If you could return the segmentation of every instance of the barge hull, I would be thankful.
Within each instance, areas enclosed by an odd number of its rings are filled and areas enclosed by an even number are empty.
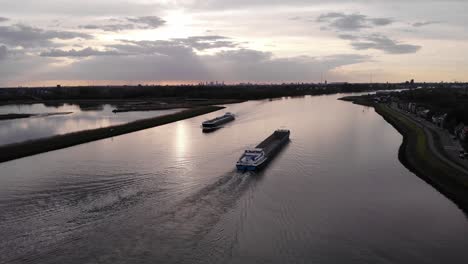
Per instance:
[[[238,170],[243,171],[254,171],[259,170],[266,166],[274,157],[277,153],[278,154],[284,145],[289,142],[289,137],[290,133],[289,130],[277,130],[271,135],[257,146],[256,149],[261,149],[264,154],[266,158],[264,161],[258,164],[240,163],[238,162],[236,166]]]
[[[277,131],[276,131],[256,147],[257,148],[262,149],[267,157],[269,158],[275,155],[283,145],[289,141],[289,132]]]
[[[237,169],[240,171],[256,171],[258,168],[259,170],[258,166],[254,166],[242,165],[237,165]]]
[[[220,128],[221,128],[221,126],[227,123],[231,122],[235,120],[235,117],[231,115],[224,115],[226,116],[216,118],[202,123],[203,132],[212,132]]]

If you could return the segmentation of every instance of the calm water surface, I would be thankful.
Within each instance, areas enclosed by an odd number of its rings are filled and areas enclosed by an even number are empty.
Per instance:
[[[181,110],[171,110],[142,112],[114,113],[112,112],[115,108],[109,105],[95,105],[91,107],[86,106],[86,108],[75,105],[46,106],[43,104],[33,104],[31,105],[8,105],[0,106],[0,114],[19,113],[37,114],[44,113],[73,112],[72,114],[41,117],[34,117],[23,119],[5,120],[0,122],[0,145],[14,143],[34,139],[84,130],[92,129],[130,122],[135,120],[153,117],[176,112]]]
[[[468,263],[468,223],[466,215],[449,200],[403,167],[396,157],[402,137],[371,109],[336,100],[339,96],[321,96],[270,101],[255,101],[229,106],[227,110],[143,131],[0,164],[0,263]],[[254,146],[280,126],[292,129],[291,142],[262,173],[237,173],[234,169],[235,162],[245,148]],[[238,119],[227,127],[209,135],[201,133],[200,122],[226,111],[236,112]]]

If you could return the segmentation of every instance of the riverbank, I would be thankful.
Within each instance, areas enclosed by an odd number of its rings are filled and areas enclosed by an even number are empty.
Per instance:
[[[351,102],[355,104],[372,107],[374,106],[374,103],[369,96],[365,95],[361,95],[363,96],[348,96],[340,98],[339,99],[339,100]]]
[[[349,101],[356,104],[374,107],[375,111],[394,127],[403,135],[403,142],[399,150],[399,159],[405,167],[432,185],[460,206],[463,210],[468,211],[468,175],[463,169],[448,161],[441,158],[444,155],[440,145],[435,143],[438,139],[429,130],[423,127],[404,115],[384,104],[379,104],[375,103],[365,96],[359,96],[357,97],[349,97],[341,98],[341,100]]]
[[[177,99],[173,99],[169,101],[157,101],[127,102],[115,105],[118,107],[112,112],[116,113],[127,112],[154,111],[176,109],[182,109],[198,107],[212,105],[223,105],[240,103],[245,101],[233,99],[199,99],[195,100],[183,99],[175,100]]]
[[[0,117],[0,121],[3,120],[21,119],[33,117],[44,117],[58,115],[66,115],[74,113],[72,112],[60,112],[56,113],[51,113],[33,114],[22,113],[16,114],[1,114]]]
[[[167,124],[205,114],[223,109],[225,107],[217,106],[204,106],[185,110],[177,113],[147,119],[139,120],[125,124],[112,126],[108,127],[77,132],[40,139],[2,146],[0,146],[0,162],[4,162],[29,156],[82,144],[111,137],[117,136]]]
[[[234,99],[205,99],[207,98],[190,99],[179,97],[170,97],[166,98],[152,98],[108,99],[65,99],[45,100],[41,99],[33,100],[27,99],[20,100],[0,101],[0,106],[11,105],[20,105],[43,104],[47,106],[58,106],[66,104],[77,105],[84,109],[88,109],[107,104],[117,107],[114,112],[151,111],[164,110],[187,108],[191,108],[212,105],[224,105],[244,102],[244,100]]]
[[[0,120],[6,120],[19,119],[28,118],[33,116],[33,114],[4,114],[0,115]]]

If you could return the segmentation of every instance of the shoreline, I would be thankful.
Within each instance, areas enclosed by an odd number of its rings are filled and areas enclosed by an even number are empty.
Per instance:
[[[184,110],[180,112],[163,116],[139,120],[128,123],[102,128],[80,131],[39,139],[32,140],[23,142],[0,146],[0,163],[38,154],[70,147],[95,141],[151,128],[183,120],[224,109],[222,106],[205,106]]]
[[[59,112],[55,113],[43,113],[31,114],[27,113],[7,114],[0,114],[0,121],[11,120],[19,119],[23,119],[35,117],[44,117],[62,115],[68,115],[74,113],[72,112]]]
[[[348,97],[340,98],[340,100],[347,101],[360,105],[371,107],[391,125],[403,136],[403,140],[398,152],[398,157],[400,161],[406,168],[431,185],[451,200],[466,213],[468,210],[468,174],[442,160],[434,153],[437,151],[437,146],[429,144],[435,141],[434,135],[427,132],[413,121],[387,106],[380,104],[376,104],[363,97],[357,97]]]
[[[43,104],[47,106],[64,105],[66,104],[71,105],[85,105],[83,106],[92,105],[92,106],[99,105],[111,105],[116,107],[115,112],[153,111],[186,108],[191,108],[215,105],[225,105],[245,102],[245,100],[235,99],[208,99],[202,98],[198,99],[178,98],[163,97],[161,98],[141,98],[119,99],[64,99],[42,100],[20,100],[0,101],[0,106],[21,105]]]

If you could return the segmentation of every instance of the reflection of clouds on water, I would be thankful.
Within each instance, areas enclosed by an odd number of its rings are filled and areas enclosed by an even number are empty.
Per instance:
[[[68,104],[56,105],[49,105],[47,106],[43,104],[19,104],[15,105],[6,105],[0,106],[0,114],[17,113],[43,113],[70,112],[74,112],[79,111],[79,107],[75,105]]]
[[[15,113],[45,113],[68,112],[74,112],[68,115],[58,115],[42,117],[34,117],[25,119],[21,119],[0,121],[0,145],[21,142],[27,140],[34,139],[73,132],[104,127],[162,115],[177,112],[177,109],[171,110],[140,112],[130,112],[114,114],[111,110],[115,109],[109,105],[104,105],[100,107],[86,108],[86,111],[76,105],[46,106],[42,104],[35,104],[31,105],[12,105],[0,106],[0,114]]]

